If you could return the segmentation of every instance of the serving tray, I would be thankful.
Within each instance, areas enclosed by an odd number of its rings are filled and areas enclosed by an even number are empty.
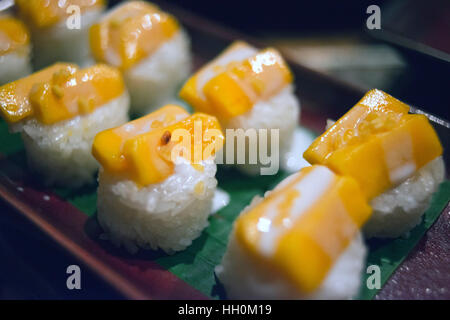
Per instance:
[[[209,226],[197,240],[186,250],[170,256],[158,251],[142,251],[136,255],[131,255],[100,239],[101,230],[95,218],[96,184],[81,189],[45,188],[28,172],[22,143],[19,136],[9,134],[5,123],[0,121],[0,196],[55,241],[119,291],[125,298],[140,299],[189,299],[226,298],[225,292],[214,276],[213,270],[223,255],[233,220],[255,195],[261,195],[287,176],[283,171],[274,176],[246,177],[233,170],[219,168],[217,176],[219,186],[231,195],[231,203],[211,217]],[[380,265],[382,290],[368,289],[365,285],[368,274],[364,274],[359,299],[416,298],[450,298],[450,243],[448,236],[450,229],[450,181],[445,181],[435,195],[422,223],[411,232],[408,238],[402,238],[389,241],[369,241],[369,253],[367,265]],[[302,104],[301,125],[318,134],[323,131],[327,118],[337,119],[365,94],[361,90],[295,63],[288,61],[296,79],[297,93]],[[218,25],[174,6],[157,2],[163,9],[172,13],[180,20],[191,36],[195,70],[213,57],[234,40],[243,39],[259,47],[264,47],[263,43]],[[437,130],[445,149],[449,150],[450,123],[431,115],[427,115]],[[449,168],[448,155],[445,154],[447,173]],[[413,108],[413,112],[424,112],[417,108]]]

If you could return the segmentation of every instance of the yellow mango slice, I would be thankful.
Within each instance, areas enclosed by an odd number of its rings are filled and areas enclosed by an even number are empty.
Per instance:
[[[200,113],[196,113],[190,116],[183,108],[172,105],[168,105],[155,112],[117,128],[107,130],[100,133],[95,137],[92,150],[93,155],[101,164],[105,170],[112,174],[126,179],[130,179],[140,186],[144,186],[160,182],[164,180],[173,173],[175,163],[179,158],[183,158],[193,165],[199,165],[201,161],[206,160],[222,147],[224,138],[218,122],[215,117]]]
[[[405,180],[424,165],[442,154],[442,148],[438,136],[424,115],[408,115],[409,107],[396,99],[379,90],[372,90],[367,93],[364,98],[323,134],[314,141],[304,154],[305,159],[313,164],[324,164],[339,174],[351,176],[359,182],[363,191],[367,198],[371,199]]]
[[[252,108],[253,103],[235,80],[228,74],[222,73],[214,78],[205,85],[204,89],[206,97],[213,107],[214,113],[221,119],[227,119],[243,114]]]
[[[103,105],[123,94],[125,87],[121,74],[117,69],[104,65],[97,65],[81,70],[74,65],[68,64],[56,64],[32,75],[0,87],[0,101],[2,116],[10,123],[17,122],[33,115],[39,122],[48,125],[72,118],[76,116],[90,113],[98,107]]]
[[[117,173],[123,172],[127,170],[127,165],[125,157],[123,155],[123,145],[128,140],[139,135],[158,129],[164,128],[178,122],[183,119],[187,118],[189,114],[186,110],[181,107],[173,105],[167,105],[159,110],[137,119],[129,122],[119,127],[103,131],[97,134],[94,140],[92,151],[93,155],[101,164],[106,171]]]
[[[242,61],[256,54],[257,50],[246,43],[242,41],[235,41],[228,47],[217,57],[202,68],[195,74],[186,81],[179,94],[181,98],[188,102],[191,106],[195,107],[195,111],[216,115],[216,112],[206,98],[203,91],[204,85],[219,73],[224,71],[227,65],[232,62]]]
[[[360,228],[370,216],[371,210],[356,181],[349,177],[338,176],[326,167],[318,165],[314,165],[303,169],[286,180],[261,202],[243,214],[236,220],[235,233],[238,243],[259,263],[264,264],[277,271],[298,288],[302,292],[312,292],[318,288],[334,264],[357,234]]]
[[[48,81],[52,78],[54,73],[64,70],[70,70],[77,67],[72,64],[58,63],[53,65],[26,77],[4,85],[0,87],[0,114],[9,124],[18,122],[28,117],[33,115],[33,110],[29,98],[29,94],[35,84]]]
[[[192,105],[196,111],[213,114],[219,118],[225,120],[243,114],[252,108],[257,101],[269,99],[292,82],[292,74],[279,53],[274,49],[269,48],[259,52],[244,42],[235,42],[228,49],[190,78],[180,91],[180,97]]]
[[[66,120],[78,115],[88,114],[119,96],[124,92],[125,86],[121,75],[119,71],[112,67],[104,65],[97,65],[81,70],[72,69],[54,74],[51,80],[35,85],[30,94],[30,100],[35,113],[36,118],[43,124],[52,124],[61,121]]]
[[[93,25],[90,30],[90,40],[91,50],[96,60],[116,66],[124,70],[129,68],[150,55],[163,43],[169,39],[179,30],[179,26],[176,20],[170,15],[161,11],[157,6],[141,1],[130,1],[116,8],[98,23]]]

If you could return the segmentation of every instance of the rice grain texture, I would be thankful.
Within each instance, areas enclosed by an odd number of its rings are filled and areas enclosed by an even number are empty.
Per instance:
[[[385,192],[372,200],[370,204],[373,208],[373,212],[371,217],[362,230],[366,238],[370,238],[374,237],[381,238],[394,238],[404,235],[421,222],[423,214],[429,206],[432,196],[437,190],[440,183],[445,179],[445,165],[442,157],[438,157],[420,169],[412,176],[399,185]]]
[[[284,155],[290,150],[293,139],[294,131],[298,124],[300,113],[300,105],[298,100],[294,93],[294,89],[291,84],[269,100],[256,103],[249,111],[242,115],[233,118],[226,122],[222,122],[223,128],[230,129],[243,129],[244,131],[248,129],[267,129],[268,136],[267,141],[267,150],[271,153],[271,139],[270,130],[273,129],[279,130],[279,156],[278,160],[283,159]],[[237,164],[235,159],[236,168],[246,174],[251,175],[259,175],[261,167],[267,167],[268,165],[263,164],[258,160],[258,164],[251,164],[247,160],[245,164]],[[248,159],[249,145],[247,140],[246,146],[246,159]],[[259,133],[255,144],[259,146]],[[223,150],[225,160],[226,154],[225,146]],[[234,152],[236,157],[237,151]]]
[[[122,124],[128,121],[129,97],[126,91],[121,96],[98,108],[93,112],[87,115],[81,115],[71,119],[50,125],[43,125],[35,119],[26,120],[11,127],[11,131],[21,133],[25,148],[30,169],[43,177],[44,184],[75,187],[95,181],[95,173],[99,167],[98,163],[92,155],[91,150],[94,137],[99,132]]]
[[[99,176],[98,201],[97,205],[99,222],[110,240],[117,246],[122,246],[131,253],[137,252],[139,248],[156,250],[159,248],[170,254],[184,249],[190,245],[195,238],[199,237],[202,231],[208,224],[208,218],[212,209],[212,202],[217,183],[215,177],[216,165],[212,159],[203,162],[204,170],[195,169],[189,162],[181,161],[175,165],[174,173],[164,181],[140,188],[132,180],[124,180],[112,176],[101,169]]]

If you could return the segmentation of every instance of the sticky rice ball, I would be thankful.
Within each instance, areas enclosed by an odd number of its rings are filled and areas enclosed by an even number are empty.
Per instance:
[[[19,14],[28,25],[32,33],[33,51],[33,63],[36,70],[40,69],[56,62],[62,61],[75,63],[82,67],[95,63],[90,53],[89,40],[89,29],[94,22],[98,20],[105,8],[105,0],[98,0],[44,1],[16,0],[16,4],[19,10]]]
[[[131,180],[123,180],[110,175],[103,170],[100,171],[99,180],[97,211],[98,220],[111,241],[117,246],[123,246],[131,253],[137,252],[139,248],[155,250],[159,248],[170,254],[184,249],[190,245],[193,239],[199,237],[203,229],[207,227],[212,207],[212,201],[217,184],[215,177],[216,166],[213,160],[202,162],[203,172],[195,169],[187,162],[180,159],[179,163],[175,165],[174,173],[163,182],[153,184],[140,188]]]
[[[51,125],[43,125],[35,119],[28,120],[12,130],[20,132],[27,154],[28,164],[31,170],[45,177],[45,184],[77,187],[95,182],[95,174],[98,169],[98,164],[91,154],[92,141],[98,132],[123,124],[128,120],[129,97],[127,92],[123,92],[120,96],[98,108],[90,114],[77,117]]]
[[[0,18],[0,85],[14,81],[31,73],[30,54],[31,49],[29,32],[25,25],[19,20],[7,15],[2,15]]]
[[[154,110],[169,102],[174,100],[177,88],[189,75],[191,67],[190,40],[186,33],[172,16],[162,11],[155,5],[141,1],[131,1],[117,6],[103,16],[100,21],[91,28],[90,35],[91,49],[96,60],[116,66],[122,70],[131,98],[132,112],[142,115]]]
[[[335,123],[329,121],[327,130],[313,142],[303,156],[312,164],[325,164],[337,173],[351,176],[357,180],[374,210],[371,218],[363,229],[366,237],[394,238],[406,234],[419,223],[430,202],[432,197],[445,177],[445,166],[442,158],[443,148],[436,132],[426,116],[409,113],[409,106],[380,90],[374,89],[368,92],[357,104]]]
[[[99,176],[97,211],[98,221],[105,231],[104,238],[111,240],[113,244],[124,247],[131,253],[137,252],[139,248],[156,250],[161,249],[169,254],[186,249],[208,224],[208,216],[212,211],[213,199],[217,184],[215,177],[216,167],[214,156],[216,148],[221,148],[223,137],[218,121],[213,117],[203,114],[190,114],[180,106],[168,105],[154,112],[116,128],[99,133],[94,141],[92,153],[102,166]],[[176,135],[183,132],[182,141]]]
[[[43,184],[75,187],[94,182],[94,174],[98,168],[98,164],[91,154],[92,141],[98,132],[121,124],[128,120],[129,98],[120,73],[115,69],[110,67],[99,65],[84,69],[79,69],[75,65],[65,64],[56,64],[29,76],[0,87],[0,100],[2,115],[8,123],[11,132],[20,132],[25,148],[30,169],[43,178]]]
[[[445,165],[442,155],[431,161],[399,185],[381,194],[370,201],[370,204],[373,209],[372,215],[368,222],[363,229],[366,238],[394,238],[402,236],[407,236],[409,231],[422,222],[422,216],[429,207],[433,194],[438,190],[439,186],[445,179]],[[328,118],[326,127],[326,131],[336,122]]]
[[[266,193],[264,198],[255,197],[250,205],[243,210],[235,222],[226,251],[221,263],[215,270],[217,277],[224,286],[228,298],[233,299],[349,299],[355,297],[359,291],[362,273],[365,263],[366,249],[359,229],[369,217],[371,211],[356,181],[351,178],[338,176],[324,166],[307,167],[283,180],[274,190]]]
[[[321,285],[313,294],[303,294],[296,290],[289,281],[254,261],[244,254],[240,245],[236,243],[235,236],[231,235],[227,250],[220,266],[216,267],[215,271],[217,276],[224,285],[229,299],[241,299],[270,300],[274,299],[287,300],[333,300],[352,299],[358,294],[361,284],[361,276],[364,269],[367,252],[362,236],[359,233],[339,258],[331,269]]]
[[[250,159],[250,148],[259,148],[260,143],[266,145],[269,158],[278,162],[278,169],[280,160],[284,160],[286,154],[291,148],[300,113],[300,105],[294,93],[293,78],[290,70],[278,51],[272,48],[259,51],[245,42],[236,41],[217,57],[202,68],[187,81],[180,92],[180,97],[185,100],[197,111],[215,115],[220,121],[222,126],[227,132],[227,145],[223,150],[223,163],[230,164],[226,161],[229,143],[233,143],[229,132],[237,134],[241,128],[246,134],[245,150],[239,149],[236,138],[234,144],[234,163],[238,169],[250,175],[269,174],[275,174],[276,172],[265,173],[264,167],[268,167],[257,150],[255,159]],[[272,150],[272,139],[278,138],[277,150]],[[238,153],[245,153],[245,161],[239,161]],[[278,134],[273,134],[271,130],[278,130]],[[266,137],[266,141],[261,140]]]

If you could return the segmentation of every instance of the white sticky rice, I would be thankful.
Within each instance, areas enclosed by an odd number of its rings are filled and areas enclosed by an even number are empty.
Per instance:
[[[153,111],[171,101],[176,97],[180,84],[187,78],[191,71],[191,65],[190,42],[189,38],[183,30],[181,30],[169,40],[164,43],[150,56],[124,72],[124,78],[130,93],[132,111],[142,115]]]
[[[296,289],[285,277],[270,270],[246,254],[238,242],[233,230],[231,234],[227,249],[220,265],[216,267],[215,272],[220,281],[225,287],[227,298],[232,299],[285,299],[289,300],[296,299],[352,299],[359,291],[363,267],[365,263],[366,249],[360,232],[349,245],[332,267],[320,286],[315,292],[307,294]],[[242,212],[245,212],[262,200],[256,196],[252,203]]]
[[[12,132],[21,132],[22,139],[26,150],[29,167],[44,178],[44,183],[48,185],[56,185],[76,187],[95,181],[95,173],[99,165],[91,153],[92,142],[98,132],[120,125],[128,121],[129,98],[127,91],[119,97],[98,108],[92,113],[50,125],[41,124],[35,119],[26,120],[11,127]]]
[[[267,147],[270,151],[271,140],[270,129],[279,129],[279,160],[284,158],[284,155],[290,150],[293,139],[294,131],[298,124],[300,112],[300,105],[298,100],[294,93],[294,87],[290,85],[278,94],[266,101],[261,101],[257,103],[245,114],[235,117],[228,121],[222,123],[223,128],[230,129],[243,129],[244,131],[248,129],[268,129]],[[249,175],[257,175],[261,174],[260,168],[268,165],[256,164],[249,164],[247,160],[245,164],[237,164],[236,168]],[[246,143],[246,160],[248,156],[249,146]],[[221,150],[225,151],[225,147]],[[260,144],[257,141],[256,145]]]
[[[8,83],[24,77],[28,75],[32,72],[30,61],[30,46],[26,46],[23,51],[19,52],[13,52],[0,56],[0,85]]]
[[[217,183],[215,178],[216,166],[212,159],[203,162],[204,170],[200,172],[187,162],[180,159],[175,166],[174,173],[163,182],[139,188],[133,181],[116,178],[100,169],[97,206],[98,210],[98,221],[105,231],[108,238],[117,246],[122,246],[131,253],[135,253],[140,248],[157,250],[159,248],[170,254],[184,249],[190,245],[195,238],[199,237],[202,231],[208,224],[207,220],[212,210],[212,202]]]
[[[373,208],[372,216],[364,227],[364,235],[369,238],[373,237],[384,238],[394,238],[404,235],[421,222],[423,215],[430,203],[433,194],[445,177],[445,165],[442,157],[438,157],[420,169],[412,176],[399,185],[385,192],[372,200],[370,204]]]
[[[81,14],[80,20],[81,24],[80,29],[69,29],[67,25],[67,19],[47,28],[38,28],[30,26],[32,35],[33,49],[33,61],[36,71],[56,62],[72,62],[77,64],[81,67],[85,67],[94,64],[93,58],[90,52],[89,37],[89,30],[92,24],[98,20],[102,13],[103,9],[91,9]]]

